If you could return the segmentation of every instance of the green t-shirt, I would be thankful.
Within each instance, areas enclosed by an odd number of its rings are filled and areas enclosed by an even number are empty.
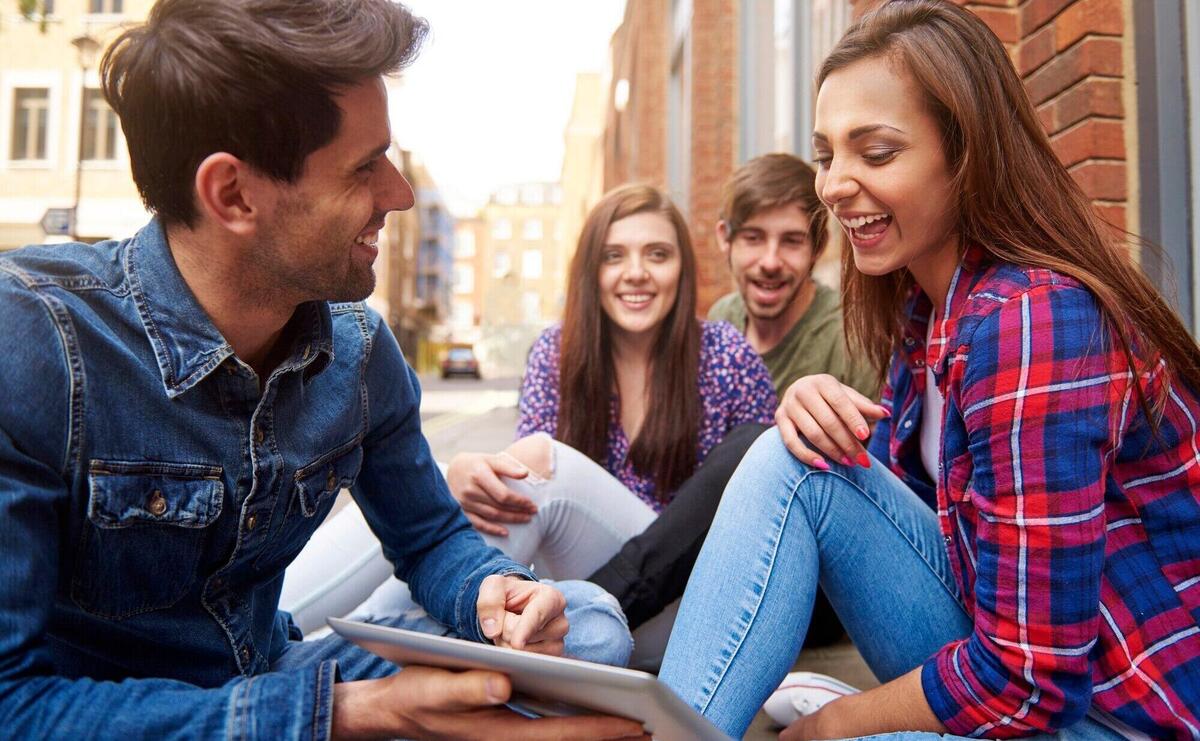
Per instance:
[[[850,358],[846,351],[841,310],[837,295],[833,289],[818,283],[812,303],[804,314],[778,344],[761,356],[772,378],[778,394],[782,398],[785,390],[797,379],[807,375],[827,373],[873,399],[878,399],[878,374],[865,357]],[[719,299],[708,312],[708,320],[727,320],[742,333],[746,333],[747,315],[742,295],[735,291]]]

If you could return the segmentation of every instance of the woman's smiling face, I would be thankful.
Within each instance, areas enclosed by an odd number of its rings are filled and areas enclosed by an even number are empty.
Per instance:
[[[935,301],[939,283],[948,284],[958,259],[956,199],[937,121],[927,110],[923,93],[902,64],[893,57],[880,56],[859,60],[826,76],[818,94],[813,139],[817,193],[848,236],[857,270],[869,275],[882,275],[906,267]]]

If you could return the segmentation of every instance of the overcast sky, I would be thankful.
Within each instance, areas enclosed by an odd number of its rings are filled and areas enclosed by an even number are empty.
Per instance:
[[[391,101],[392,131],[401,146],[414,152],[432,173],[452,211],[462,215],[472,215],[494,189],[508,183],[558,180],[561,166],[564,127],[570,112],[576,71],[602,71],[606,62],[609,40],[623,16],[624,0],[408,0],[405,4],[430,21],[431,34],[418,60],[404,73]]]

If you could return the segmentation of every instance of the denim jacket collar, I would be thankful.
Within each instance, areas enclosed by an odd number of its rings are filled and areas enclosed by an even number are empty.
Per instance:
[[[235,352],[211,320],[182,277],[171,253],[162,224],[156,217],[135,235],[124,255],[124,269],[130,281],[131,293],[161,372],[165,392],[170,399],[179,396],[203,380]],[[331,311],[327,302],[309,302],[299,306],[293,320],[297,328],[292,351],[279,368],[304,369],[306,379],[326,368],[333,355]]]

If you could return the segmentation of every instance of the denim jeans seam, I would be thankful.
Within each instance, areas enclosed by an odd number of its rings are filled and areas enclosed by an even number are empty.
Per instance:
[[[730,666],[734,661],[754,623],[769,585],[770,578],[773,574],[782,534],[790,516],[797,492],[811,472],[803,474],[789,492],[783,510],[778,520],[778,525],[774,531],[773,539],[770,550],[771,557],[758,593],[754,608],[747,620],[739,622],[735,629],[740,633],[736,640],[736,647],[728,657],[719,657],[718,661],[723,664],[718,676],[704,692],[704,703],[698,709],[701,714],[705,714],[709,704],[724,680]]]
[[[884,516],[894,529],[912,549],[941,585],[961,608],[962,603],[955,585],[946,581],[950,574],[942,576],[930,561],[929,557],[904,527],[900,524],[889,510],[875,497],[853,480],[837,472],[810,471],[809,475],[816,473],[824,474],[836,477],[857,490],[863,498],[869,502]],[[949,566],[949,554],[947,553],[947,566]]]

